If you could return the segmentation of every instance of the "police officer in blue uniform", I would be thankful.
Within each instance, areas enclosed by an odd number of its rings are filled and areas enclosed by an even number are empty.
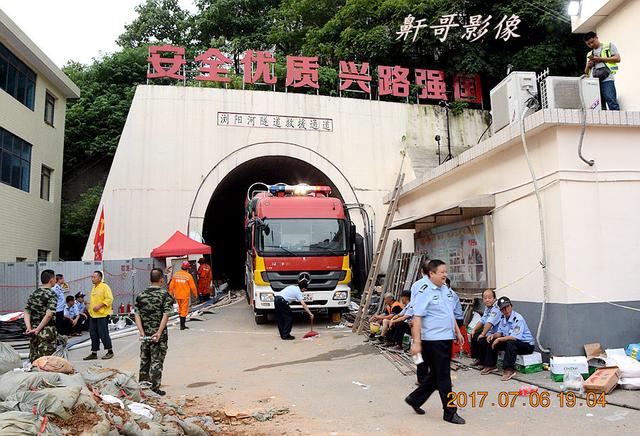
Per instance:
[[[474,366],[483,365],[485,361],[485,356],[487,344],[486,338],[497,331],[497,327],[502,316],[497,305],[495,290],[487,289],[482,293],[483,302],[485,305],[485,309],[480,320],[476,325],[471,333],[470,347],[471,355],[475,360],[472,364]]]
[[[487,343],[491,345],[487,349],[486,354],[485,369],[491,368],[495,369],[497,358],[497,353],[500,351],[505,351],[503,365],[504,371],[502,379],[504,381],[510,380],[515,374],[514,367],[517,355],[527,355],[533,353],[535,346],[535,341],[524,318],[514,310],[510,299],[506,296],[498,299],[497,304],[502,314],[502,316],[498,324],[497,332],[487,337]]]
[[[292,340],[296,338],[290,334],[292,329],[293,319],[293,315],[290,307],[290,303],[295,301],[300,302],[303,308],[309,315],[312,321],[314,316],[304,301],[303,291],[307,291],[310,283],[310,275],[306,272],[301,272],[298,277],[298,285],[290,285],[286,287],[276,295],[274,302],[277,324],[281,339],[286,340]]]
[[[464,323],[464,313],[461,306],[460,299],[456,292],[452,289],[450,280],[448,277],[446,280],[446,284],[451,290],[453,294],[454,300],[454,317],[459,327],[462,327]]]
[[[411,406],[416,413],[421,414],[426,413],[421,407],[428,399],[432,393],[438,390],[444,410],[443,419],[448,422],[456,424],[464,424],[465,420],[457,414],[457,408],[447,406],[449,394],[452,390],[450,371],[451,352],[454,338],[462,346],[464,339],[455,320],[453,312],[455,303],[453,293],[444,283],[448,273],[444,261],[433,259],[427,265],[427,282],[423,292],[417,294],[413,309],[414,317],[412,330],[413,342],[410,353],[414,356],[421,355],[429,370],[426,377],[414,391],[405,398],[405,402]]]

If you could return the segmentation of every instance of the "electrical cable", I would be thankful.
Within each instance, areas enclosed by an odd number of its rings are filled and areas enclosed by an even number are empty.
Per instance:
[[[582,82],[586,78],[585,74],[580,77],[579,88],[579,94],[581,102],[582,109],[581,110],[582,120],[582,124],[578,147],[578,155],[581,160],[591,166],[595,164],[595,160],[588,160],[584,157],[582,153],[583,141],[585,135],[586,129],[586,110],[583,92]]]
[[[543,206],[538,183],[533,166],[530,159],[526,139],[524,119],[529,110],[538,106],[537,100],[533,97],[528,99],[522,112],[520,119],[520,132],[526,161],[531,175],[537,202],[540,234],[541,250],[541,259],[540,263],[542,267],[543,275],[543,296],[541,308],[540,319],[536,335],[536,339],[538,346],[542,352],[549,354],[551,350],[543,346],[540,337],[545,316],[546,304],[548,300],[549,288],[549,275],[547,269],[547,251],[545,231]]]
[[[478,139],[476,145],[478,145],[481,141],[483,137],[487,132],[490,128],[492,124],[493,120],[493,119],[490,113],[489,116],[489,122],[486,129],[483,132]]]

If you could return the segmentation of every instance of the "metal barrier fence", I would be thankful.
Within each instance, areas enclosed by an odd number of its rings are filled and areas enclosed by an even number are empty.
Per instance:
[[[68,287],[66,295],[74,295],[80,291],[86,294],[88,300],[92,288],[91,275],[96,270],[102,271],[104,275],[104,281],[111,289],[114,297],[113,308],[115,314],[121,305],[134,304],[136,295],[147,287],[149,283],[149,272],[154,267],[165,268],[164,263],[152,258],[135,258],[124,260],[89,261],[47,262],[0,262],[0,313],[6,313],[22,311],[31,292],[39,286],[40,282],[39,278],[40,272],[46,269],[52,269],[57,274],[63,274]]]

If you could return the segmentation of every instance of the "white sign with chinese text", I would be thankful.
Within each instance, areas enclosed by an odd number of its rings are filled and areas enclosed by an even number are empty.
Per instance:
[[[222,126],[279,129],[286,130],[333,132],[333,120],[328,118],[319,118],[282,115],[243,113],[224,112],[217,112],[217,125]]]

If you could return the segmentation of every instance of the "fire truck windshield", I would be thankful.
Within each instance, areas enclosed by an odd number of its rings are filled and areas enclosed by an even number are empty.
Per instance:
[[[256,243],[256,248],[262,255],[271,256],[323,255],[340,256],[347,254],[346,228],[345,220],[333,219],[313,219],[264,219],[263,231],[257,232]]]

